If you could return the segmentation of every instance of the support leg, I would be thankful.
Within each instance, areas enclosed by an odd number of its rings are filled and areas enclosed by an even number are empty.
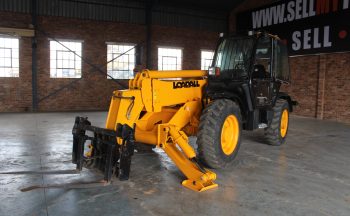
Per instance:
[[[187,158],[178,148],[175,144],[171,143],[166,143],[168,144],[163,145],[163,149],[167,154],[174,162],[177,166],[185,175],[189,179],[182,181],[182,185],[192,190],[200,192],[217,187],[218,185],[213,182],[216,178],[216,174],[206,169],[204,170],[196,163]]]

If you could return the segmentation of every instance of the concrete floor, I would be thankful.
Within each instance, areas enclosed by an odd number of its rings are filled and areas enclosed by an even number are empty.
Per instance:
[[[219,188],[201,193],[196,193],[181,186],[182,175],[163,152],[133,155],[131,180],[123,182],[115,179],[111,185],[106,187],[86,189],[40,189],[28,192],[20,192],[20,188],[37,184],[49,184],[86,180],[101,179],[100,175],[88,170],[76,175],[0,175],[0,215],[168,215],[331,215],[350,215],[350,126],[338,123],[298,117],[292,117],[287,143],[279,148],[259,143],[262,137],[261,131],[244,134],[241,149],[233,166],[225,170],[217,170]],[[91,112],[89,113],[54,113],[32,114],[0,114],[0,172],[6,171],[52,169],[71,169],[76,168],[70,163],[72,138],[71,131],[75,115],[86,115],[97,126],[103,126],[106,112]]]

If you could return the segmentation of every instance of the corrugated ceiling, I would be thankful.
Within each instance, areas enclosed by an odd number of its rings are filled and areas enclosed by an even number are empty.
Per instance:
[[[86,19],[106,21],[124,22],[128,23],[145,24],[145,0],[104,0],[100,1],[92,0],[37,0],[38,10],[38,15],[59,16]],[[170,26],[185,27],[220,32],[225,31],[227,26],[227,15],[229,10],[214,9],[208,9],[208,1],[189,0],[185,6],[185,1],[173,1],[155,0],[152,15],[152,20],[154,24]],[[8,11],[26,13],[31,13],[31,0],[0,0],[0,11]],[[202,8],[190,2],[202,2]],[[229,1],[225,0],[221,2],[228,4]],[[230,1],[232,5],[238,1]],[[220,3],[220,1],[215,2]]]

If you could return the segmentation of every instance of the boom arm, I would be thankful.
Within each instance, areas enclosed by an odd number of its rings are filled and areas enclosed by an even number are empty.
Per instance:
[[[197,161],[195,152],[188,142],[188,136],[196,133],[202,108],[202,104],[203,88],[206,83],[206,72],[201,70],[179,71],[166,71],[162,72],[145,70],[136,75],[135,78],[129,81],[129,89],[115,91],[112,98],[106,124],[106,128],[112,130],[118,131],[118,125],[126,125],[130,128],[135,128],[135,140],[146,144],[155,145],[164,150],[167,154],[188,179],[182,182],[183,185],[193,190],[202,191],[218,186],[212,181],[216,179],[216,174],[202,167]],[[119,146],[123,145],[123,139],[119,136],[116,141]]]

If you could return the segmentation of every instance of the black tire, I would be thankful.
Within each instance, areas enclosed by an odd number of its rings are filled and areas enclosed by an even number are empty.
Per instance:
[[[289,124],[289,105],[287,101],[282,99],[278,99],[273,109],[273,117],[271,122],[265,130],[265,137],[267,141],[268,144],[275,146],[279,146],[285,143],[288,132]],[[281,124],[282,114],[285,110],[286,111],[288,115],[287,127],[286,131],[282,137],[281,133]]]
[[[199,160],[205,165],[211,168],[223,168],[227,166],[232,163],[238,152],[240,146],[241,140],[241,133],[242,129],[241,120],[241,115],[239,106],[234,102],[228,99],[219,99],[216,100],[206,107],[202,113],[200,120],[199,129],[197,137],[198,152]],[[229,155],[224,153],[223,147],[221,141],[222,131],[224,123],[229,116],[233,115],[236,119],[237,126],[236,129],[238,132],[236,139],[236,144],[232,151]],[[236,136],[234,133],[232,136]]]

